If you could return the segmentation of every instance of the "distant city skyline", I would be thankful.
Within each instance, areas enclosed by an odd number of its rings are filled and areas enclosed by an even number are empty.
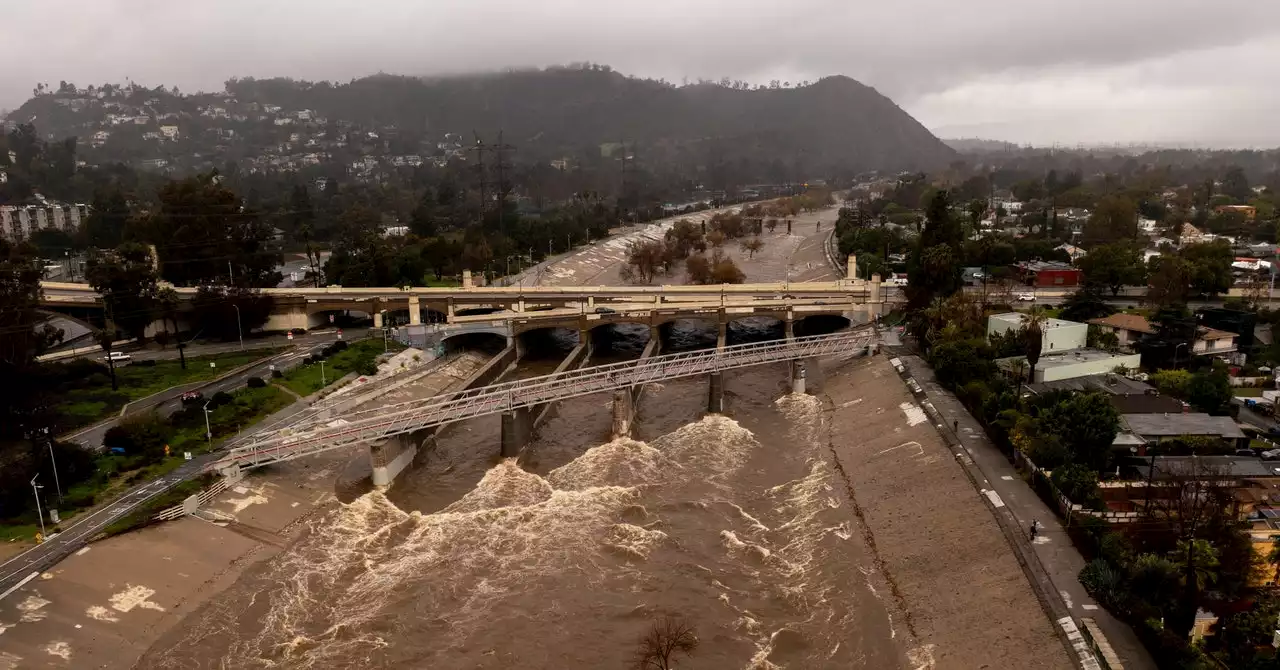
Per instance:
[[[859,7],[842,0],[799,0],[787,4],[745,0],[574,2],[524,3],[478,0],[462,5],[385,0],[353,5],[335,0],[196,3],[169,3],[158,0],[41,0],[6,8],[4,38],[14,53],[33,54],[0,70],[0,107],[17,108],[38,82],[113,83],[177,86],[184,91],[218,91],[229,77],[248,76],[342,81],[382,71],[425,76],[588,61],[610,65],[621,72],[679,82],[686,78],[804,81],[840,73],[877,88],[941,137],[977,137],[1038,145],[1146,142],[1231,147],[1280,147],[1280,88],[1280,5],[1239,0],[1216,2],[1209,16],[1199,0],[1083,0],[1068,4],[983,0],[958,5],[940,0],[919,0]]]

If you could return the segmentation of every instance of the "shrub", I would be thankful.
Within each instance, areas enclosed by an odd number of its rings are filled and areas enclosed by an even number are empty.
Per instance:
[[[229,403],[233,401],[233,397],[229,394],[223,391],[219,391],[213,395],[209,403],[210,408],[215,408]]]
[[[280,369],[276,369],[271,372],[273,378],[278,379],[283,378],[283,373]]]
[[[248,378],[246,384],[248,388],[262,388],[268,385],[266,383],[261,377],[253,376]]]
[[[138,367],[156,367],[156,360],[139,360],[133,362],[133,366]]]
[[[1095,559],[1086,565],[1079,574],[1079,579],[1082,584],[1091,595],[1110,609],[1117,611],[1123,611],[1123,606],[1128,597],[1122,574],[1103,559]]]
[[[377,365],[371,361],[367,361],[360,364],[357,370],[358,374],[365,376],[374,376],[378,374]]]
[[[315,360],[314,356],[308,355],[302,359],[302,364],[307,365],[312,364]]]
[[[331,345],[335,352],[340,352],[346,350],[348,347],[348,342],[340,340]]]

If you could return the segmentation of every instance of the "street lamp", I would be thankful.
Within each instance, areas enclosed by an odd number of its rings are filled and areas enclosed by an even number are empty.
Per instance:
[[[1178,347],[1188,347],[1187,343],[1183,342],[1176,345],[1175,348],[1175,354],[1174,358],[1175,368],[1178,364]]]
[[[321,369],[322,375],[322,387],[327,385],[324,368],[324,361],[323,359],[319,361]]]
[[[43,517],[43,513],[40,506],[39,490],[43,488],[43,487],[36,484],[38,473],[30,481],[35,498],[41,531],[41,536],[45,538],[46,532]]]
[[[55,479],[56,490],[57,490],[59,502],[62,502],[62,493],[60,485],[60,478],[58,474],[54,452],[52,444],[53,442],[49,437],[49,428],[45,427],[43,430],[49,451],[52,466]]]
[[[204,404],[203,408],[206,425],[206,436],[210,446],[212,445],[212,436],[210,423],[209,419],[210,411],[208,408],[211,400]]]
[[[241,323],[241,316],[240,311],[237,304],[232,305],[236,312],[237,316],[237,327],[241,351],[244,351],[243,335]]]

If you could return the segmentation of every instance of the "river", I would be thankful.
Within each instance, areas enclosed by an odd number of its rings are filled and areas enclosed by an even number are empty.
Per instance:
[[[421,466],[403,475],[387,495],[372,492],[309,519],[307,529],[289,549],[250,570],[221,597],[191,615],[140,660],[139,668],[625,668],[651,621],[664,614],[682,616],[694,629],[701,644],[681,668],[906,668],[890,617],[876,592],[884,592],[843,487],[835,485],[821,400],[789,394],[785,364],[731,372],[726,383],[727,416],[705,415],[707,381],[698,377],[648,386],[640,403],[635,439],[610,440],[609,396],[593,395],[561,403],[522,462],[497,460],[499,418],[485,417],[449,427]],[[625,329],[593,363],[634,357],[648,333]],[[574,342],[565,336],[545,340],[527,368],[545,374]],[[679,325],[668,332],[672,350],[707,345],[706,328]],[[775,325],[750,324],[732,338],[747,340],[772,335]]]

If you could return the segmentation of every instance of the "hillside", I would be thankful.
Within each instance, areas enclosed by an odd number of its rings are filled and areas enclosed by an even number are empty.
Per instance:
[[[624,76],[605,68],[594,66],[427,79],[380,74],[343,84],[301,82],[284,79],[237,79],[229,81],[225,93],[185,96],[171,90],[136,87],[70,88],[33,98],[8,116],[11,121],[34,122],[41,134],[79,137],[83,155],[92,162],[125,161],[157,166],[182,166],[193,153],[214,166],[222,160],[263,161],[262,167],[298,167],[269,156],[306,156],[307,164],[372,156],[405,155],[426,159],[458,157],[475,132],[492,142],[500,129],[522,162],[564,159],[587,163],[609,152],[608,145],[625,142],[643,162],[697,169],[728,165],[766,181],[867,170],[926,169],[946,164],[955,153],[886,97],[847,77],[830,77],[800,88],[745,89],[706,83],[682,86]]]

